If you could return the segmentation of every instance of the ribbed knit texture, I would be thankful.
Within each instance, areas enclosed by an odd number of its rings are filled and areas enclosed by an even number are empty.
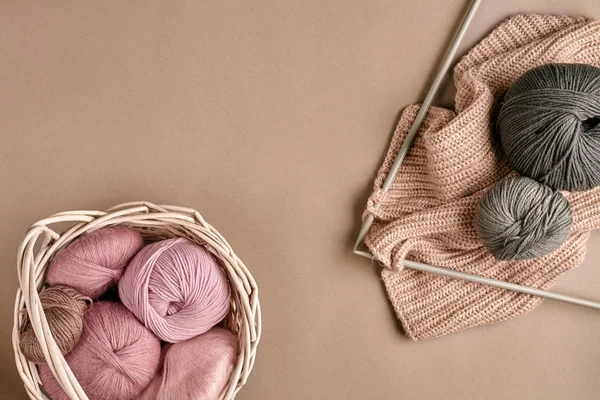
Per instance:
[[[420,106],[408,106],[403,112],[384,163],[380,169],[365,214],[372,213],[376,219],[365,241],[370,250],[385,266],[382,277],[390,299],[407,335],[416,340],[436,337],[467,328],[509,319],[531,310],[541,302],[540,298],[403,268],[403,258],[548,290],[559,276],[576,267],[583,259],[590,230],[600,228],[600,188],[578,193],[564,193],[571,203],[574,221],[567,241],[559,250],[540,258],[524,261],[497,261],[481,243],[474,228],[474,212],[477,201],[492,184],[513,173],[509,170],[493,128],[501,98],[513,81],[529,69],[547,63],[583,63],[600,66],[600,23],[566,16],[518,15],[505,21],[466,55],[454,69],[454,78],[457,89],[455,112],[433,106],[426,116],[416,140],[389,191],[384,194],[380,188]]]

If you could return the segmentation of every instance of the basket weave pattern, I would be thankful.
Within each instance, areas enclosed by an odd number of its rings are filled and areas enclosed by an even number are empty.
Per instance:
[[[30,399],[46,400],[36,366],[26,360],[19,347],[19,332],[23,322],[23,309],[27,312],[37,338],[50,368],[66,393],[74,400],[87,400],[88,398],[77,381],[57,346],[49,330],[47,321],[40,303],[38,294],[44,284],[45,272],[50,261],[59,250],[83,234],[104,227],[120,224],[135,228],[148,242],[183,236],[193,242],[204,245],[219,261],[228,278],[232,291],[231,309],[224,322],[225,326],[237,336],[239,347],[238,356],[227,385],[221,393],[220,399],[232,399],[245,383],[252,369],[261,333],[261,314],[256,283],[249,271],[220,233],[204,220],[196,210],[177,206],[160,206],[145,202],[134,202],[118,205],[106,211],[74,211],[59,213],[34,223],[28,231],[18,251],[17,267],[20,287],[17,291],[14,313],[13,342],[16,364]],[[49,226],[72,224],[60,234]]]

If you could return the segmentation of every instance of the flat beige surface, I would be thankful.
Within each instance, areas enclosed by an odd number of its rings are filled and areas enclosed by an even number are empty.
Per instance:
[[[0,231],[0,264],[2,269],[0,399],[26,399],[14,366],[10,337],[14,294],[17,287],[15,265],[17,247],[29,223],[53,213],[69,209],[102,209],[124,201],[140,199],[195,207],[226,236],[257,277],[264,314],[264,333],[254,373],[238,399],[597,399],[600,392],[600,312],[546,300],[537,310],[518,319],[425,342],[411,342],[401,334],[376,273],[367,260],[351,255],[350,247],[358,229],[359,216],[388,143],[396,116],[403,106],[421,99],[430,75],[466,3],[462,0],[266,1],[0,1],[0,205],[3,227]],[[469,47],[508,15],[521,11],[581,14],[600,19],[600,4],[596,1],[486,0],[467,39]],[[600,299],[600,235],[594,235],[586,263],[560,281],[556,290]]]

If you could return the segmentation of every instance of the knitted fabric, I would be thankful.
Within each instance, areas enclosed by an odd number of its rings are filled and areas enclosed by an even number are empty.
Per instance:
[[[436,337],[471,327],[502,321],[530,311],[541,302],[540,298],[469,282],[403,268],[401,260],[406,259],[548,290],[559,276],[576,267],[583,259],[590,230],[600,228],[600,188],[578,193],[565,193],[572,206],[574,221],[569,237],[563,246],[553,253],[536,259],[523,261],[497,261],[482,244],[476,234],[473,221],[475,205],[484,192],[496,182],[511,174],[493,129],[493,123],[503,94],[514,80],[531,68],[548,63],[583,63],[600,66],[600,23],[565,16],[517,15],[505,21],[465,56],[454,69],[454,78],[457,89],[455,112],[434,107],[428,112],[413,146],[388,192],[383,194],[380,188],[416,115],[419,105],[409,106],[403,111],[388,153],[375,181],[375,190],[369,199],[365,216],[370,213],[375,216],[375,222],[364,241],[377,259],[385,265],[382,275],[390,300],[408,336],[416,340]]]

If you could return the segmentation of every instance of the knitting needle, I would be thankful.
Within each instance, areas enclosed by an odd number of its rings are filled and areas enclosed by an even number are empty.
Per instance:
[[[455,57],[459,46],[482,0],[473,0],[470,5],[448,50],[429,90],[402,145],[388,174],[381,188],[384,193],[389,190],[395,178],[402,163],[414,141],[418,131],[444,78],[448,71]],[[354,249],[355,253],[361,255],[367,254],[370,259],[373,256],[368,253],[363,252],[357,249],[374,221],[374,215],[368,214],[362,226],[355,244]],[[373,206],[378,209],[381,205],[378,203]]]
[[[451,278],[455,278],[482,284],[521,293],[564,302],[596,309],[600,309],[600,302],[574,297],[553,292],[516,284],[494,279],[456,271],[444,268],[408,260],[403,260],[402,264],[406,267],[413,269],[431,273]]]
[[[482,0],[473,0],[468,9],[427,94],[418,112],[406,138],[381,188],[384,193],[388,191],[392,184],[404,159],[413,143],[423,120],[439,88],[444,77],[447,73],[466,31],[474,16],[476,11]],[[600,302],[574,297],[530,287],[452,270],[437,266],[433,266],[409,260],[402,260],[403,266],[409,268],[442,276],[474,282],[525,294],[597,309],[600,309]],[[374,215],[368,214],[363,223],[354,247],[354,253],[370,259],[375,258],[372,254],[366,251],[359,250],[360,245],[374,222]],[[379,208],[380,204],[376,203],[373,208]]]

